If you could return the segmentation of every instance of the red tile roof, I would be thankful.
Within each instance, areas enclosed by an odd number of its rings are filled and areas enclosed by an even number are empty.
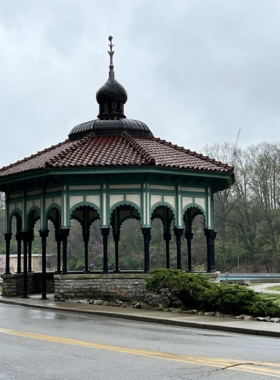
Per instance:
[[[42,169],[46,168],[46,163],[53,156],[58,154],[63,151],[68,151],[70,147],[74,147],[79,142],[69,142],[69,140],[65,140],[65,141],[56,145],[39,152],[5,167],[0,169],[0,177],[16,174],[33,170]]]
[[[223,172],[228,173],[233,172],[233,167],[227,165],[191,151],[157,138],[140,138],[132,137],[126,133],[121,136],[95,137],[92,133],[82,139],[74,142],[66,141],[8,166],[0,169],[0,178],[6,176],[50,167],[57,168],[82,167],[123,166],[141,166],[146,165],[162,167],[179,168],[203,171]]]

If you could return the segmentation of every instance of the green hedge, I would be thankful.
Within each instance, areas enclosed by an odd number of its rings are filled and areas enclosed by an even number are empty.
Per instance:
[[[171,307],[181,305],[186,309],[196,309],[204,311],[209,311],[235,315],[242,314],[249,314],[255,316],[261,316],[280,317],[280,308],[271,301],[265,300],[258,294],[252,290],[238,285],[229,285],[219,284],[211,282],[200,274],[190,274],[180,270],[171,270],[158,268],[151,271],[152,277],[146,280],[146,290],[155,292],[160,295],[161,302],[165,303],[167,307]]]

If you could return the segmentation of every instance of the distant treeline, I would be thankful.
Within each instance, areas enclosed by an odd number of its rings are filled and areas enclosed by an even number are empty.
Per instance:
[[[280,143],[263,143],[251,146],[245,149],[237,149],[234,145],[226,144],[205,148],[205,153],[216,159],[234,166],[236,182],[231,188],[215,195],[215,228],[218,233],[216,241],[216,254],[217,266],[223,270],[236,270],[254,272],[280,272],[280,266]]]

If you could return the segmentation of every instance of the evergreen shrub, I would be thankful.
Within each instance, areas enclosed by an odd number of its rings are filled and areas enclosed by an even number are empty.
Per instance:
[[[168,307],[172,307],[180,301],[184,307],[190,308],[196,308],[202,301],[202,297],[205,290],[210,288],[214,285],[200,274],[189,274],[181,270],[172,270],[160,268],[151,271],[152,277],[146,280],[146,290],[155,292],[161,296],[161,302],[165,302]]]
[[[152,270],[152,277],[146,280],[146,289],[157,293],[160,297],[160,301],[166,304],[167,308],[180,305],[187,309],[195,309],[236,315],[241,314],[249,314],[255,316],[261,316],[280,317],[280,307],[275,304],[271,301],[263,299],[259,294],[250,289],[237,285],[231,285],[219,284],[211,282],[200,274],[193,274],[187,273],[181,270],[172,270],[160,268]]]

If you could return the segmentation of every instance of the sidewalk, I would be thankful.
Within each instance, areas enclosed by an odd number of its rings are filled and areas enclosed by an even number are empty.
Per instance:
[[[74,313],[83,313],[91,315],[103,316],[152,323],[156,323],[183,327],[187,327],[229,332],[248,334],[254,335],[276,337],[280,337],[280,323],[249,321],[239,320],[231,318],[223,318],[177,313],[166,312],[142,309],[117,307],[103,306],[89,304],[60,302],[54,301],[53,295],[48,295],[49,299],[42,300],[40,295],[34,295],[27,299],[15,297],[15,298],[0,297],[0,303],[55,310]]]
[[[276,286],[280,286],[280,283],[265,283],[258,285],[250,286],[247,288],[254,290],[256,292],[261,293],[272,294],[276,294],[280,295],[280,291],[276,291],[268,289],[269,288]]]

